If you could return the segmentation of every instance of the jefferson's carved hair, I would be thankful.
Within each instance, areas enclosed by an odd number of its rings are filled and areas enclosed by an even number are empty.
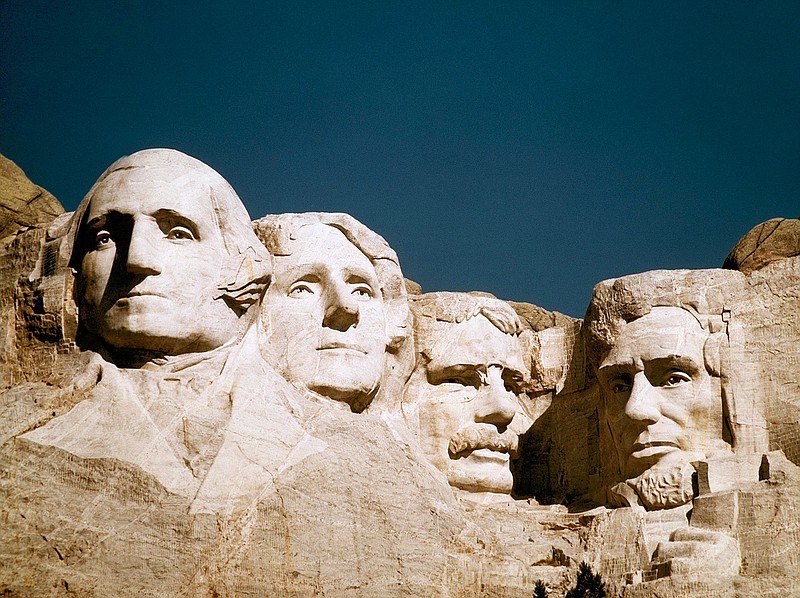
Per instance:
[[[369,259],[376,272],[385,308],[389,338],[388,350],[396,352],[411,334],[410,319],[405,283],[396,254],[382,237],[348,214],[336,213],[308,212],[310,213],[290,213],[265,216],[254,223],[256,233],[273,256],[287,256],[292,253],[291,242],[298,230],[304,226],[316,224],[330,226],[338,230],[360,251]]]

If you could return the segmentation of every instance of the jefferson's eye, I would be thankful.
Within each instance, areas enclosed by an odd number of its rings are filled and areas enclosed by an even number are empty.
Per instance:
[[[167,234],[167,239],[172,240],[193,240],[196,238],[191,231],[187,227],[179,226],[173,226]]]
[[[674,371],[669,374],[664,380],[661,385],[665,387],[672,387],[677,386],[684,383],[691,382],[691,377],[687,374],[683,372],[678,371]]]
[[[290,289],[288,295],[292,297],[301,297],[307,295],[312,295],[313,291],[308,285],[304,284],[294,284]]]
[[[369,298],[373,297],[373,293],[372,289],[368,286],[364,285],[359,285],[352,290],[352,294],[357,296],[361,298]]]
[[[98,248],[109,245],[112,241],[111,235],[108,231],[102,230],[97,233],[95,237],[95,246]]]

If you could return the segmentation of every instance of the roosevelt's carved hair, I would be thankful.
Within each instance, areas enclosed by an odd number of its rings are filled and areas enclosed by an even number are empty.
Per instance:
[[[415,317],[417,337],[418,352],[427,354],[438,339],[445,331],[444,323],[458,323],[482,315],[499,330],[506,334],[519,335],[523,328],[518,316],[508,303],[496,298],[457,292],[434,292],[410,297],[410,306]]]

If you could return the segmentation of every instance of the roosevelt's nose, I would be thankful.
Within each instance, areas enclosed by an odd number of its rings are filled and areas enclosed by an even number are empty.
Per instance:
[[[135,221],[132,228],[130,241],[128,249],[126,265],[127,271],[131,273],[147,275],[156,275],[162,271],[162,257],[155,243],[156,238],[152,229],[157,226],[152,223],[140,221]]]
[[[358,324],[359,318],[359,305],[357,300],[347,285],[343,283],[330,285],[327,290],[326,297],[325,311],[322,323],[324,327],[331,328],[340,331],[345,331]]]
[[[658,405],[658,397],[656,391],[646,376],[644,372],[639,372],[634,375],[629,397],[625,407],[625,415],[632,420],[651,422],[655,422],[659,420],[661,415]]]
[[[492,424],[500,428],[504,428],[510,424],[517,412],[517,399],[515,394],[506,388],[506,383],[502,376],[502,368],[498,366],[489,366],[487,370],[486,383],[482,385],[478,393],[475,417],[475,422]]]

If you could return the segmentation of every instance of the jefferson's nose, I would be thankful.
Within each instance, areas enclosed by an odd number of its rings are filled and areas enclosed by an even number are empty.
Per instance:
[[[331,285],[328,289],[324,315],[322,323],[324,327],[331,328],[340,331],[345,331],[358,324],[359,318],[359,306],[357,301],[346,284],[341,283]]]
[[[631,389],[629,397],[625,407],[625,415],[633,420],[655,422],[660,419],[661,413],[658,407],[658,396],[644,372],[639,372],[634,375]]]
[[[152,229],[157,225],[140,221],[133,224],[127,258],[126,266],[128,272],[145,275],[154,275],[159,274],[162,270],[162,258],[154,242],[155,237]]]
[[[488,366],[486,384],[482,386],[476,399],[478,403],[475,416],[475,422],[492,424],[500,428],[504,428],[511,423],[517,411],[517,399],[515,394],[506,388],[505,382],[502,377],[502,368],[498,366]]]

